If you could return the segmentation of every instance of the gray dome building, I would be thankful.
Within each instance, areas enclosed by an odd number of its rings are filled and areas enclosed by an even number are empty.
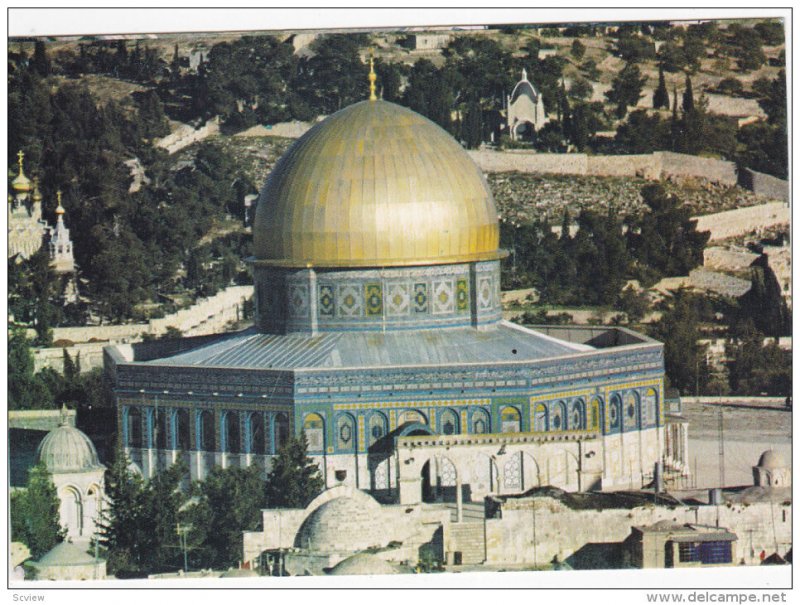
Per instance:
[[[60,426],[48,433],[37,448],[36,463],[43,463],[51,474],[60,502],[60,523],[67,531],[68,538],[76,542],[89,541],[96,532],[96,523],[102,510],[104,497],[104,474],[106,467],[100,463],[95,446],[82,431],[68,424],[64,413]]]
[[[295,547],[317,552],[332,553],[344,552],[348,553],[357,552],[371,547],[382,546],[385,539],[385,533],[380,524],[380,505],[372,497],[361,498],[339,497],[321,505],[308,516],[300,527],[295,539]]]
[[[90,471],[100,468],[104,468],[99,461],[95,446],[88,437],[80,430],[63,422],[59,427],[47,434],[37,449],[36,462],[43,462],[50,473],[70,473]]]
[[[760,487],[787,487],[791,486],[791,470],[787,465],[782,455],[775,450],[767,450],[761,454],[757,465],[753,467],[754,485]]]
[[[399,573],[396,568],[386,561],[371,553],[359,553],[341,561],[331,569],[328,573],[335,576],[342,575],[390,575]]]

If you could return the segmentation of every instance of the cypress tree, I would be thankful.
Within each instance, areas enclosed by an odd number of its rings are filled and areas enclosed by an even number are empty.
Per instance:
[[[686,78],[686,84],[685,89],[683,95],[683,102],[682,107],[684,114],[691,113],[694,109],[694,102],[691,79],[687,73]]]
[[[669,109],[669,95],[666,86],[663,68],[659,66],[659,84],[653,95],[653,107],[656,109],[662,109],[660,108]]]
[[[304,432],[300,437],[291,436],[280,448],[267,479],[267,503],[269,507],[286,508],[301,508],[310,502],[324,487],[318,466],[314,461],[307,457],[307,440]]]
[[[42,462],[30,470],[27,486],[24,493],[15,492],[11,500],[11,525],[12,539],[26,544],[30,550],[33,557],[37,559],[52,549],[65,536],[60,524],[59,508],[60,503],[50,474]]]

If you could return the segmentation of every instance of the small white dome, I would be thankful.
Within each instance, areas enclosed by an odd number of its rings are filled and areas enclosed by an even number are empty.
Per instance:
[[[768,450],[763,452],[758,462],[758,466],[767,469],[777,469],[786,467],[786,464],[781,454],[774,450]]]
[[[295,547],[315,552],[358,552],[374,546],[381,546],[383,542],[387,541],[385,529],[380,522],[380,505],[371,497],[363,495],[367,497],[338,497],[323,504],[313,511],[304,521],[295,538]]]
[[[360,553],[343,560],[337,564],[329,571],[329,575],[389,575],[398,573],[397,569],[386,561],[371,553]]]
[[[63,422],[62,425],[47,434],[38,447],[36,454],[36,463],[43,462],[50,473],[83,472],[103,468],[99,461],[95,447],[89,438],[80,430]]]

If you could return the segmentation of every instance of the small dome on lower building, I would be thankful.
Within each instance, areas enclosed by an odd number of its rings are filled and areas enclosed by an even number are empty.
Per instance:
[[[83,472],[102,468],[95,447],[87,435],[78,429],[64,422],[58,427],[46,435],[38,447],[36,454],[36,463],[43,462],[50,473]]]
[[[329,575],[377,575],[398,574],[397,569],[389,563],[376,555],[371,553],[360,553],[342,560],[329,571]]]
[[[295,547],[315,552],[347,552],[354,553],[376,546],[382,546],[385,539],[385,532],[381,526],[380,517],[380,505],[372,498],[363,493],[363,497],[338,497],[324,503],[309,514],[302,524],[295,538]]]
[[[763,452],[758,462],[757,466],[766,468],[767,469],[785,468],[786,464],[781,454],[774,450],[768,450]]]

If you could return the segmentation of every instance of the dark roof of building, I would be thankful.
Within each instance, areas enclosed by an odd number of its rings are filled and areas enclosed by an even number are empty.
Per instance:
[[[203,367],[275,369],[395,367],[425,365],[455,365],[536,360],[558,357],[594,350],[591,346],[569,342],[507,322],[500,322],[496,329],[453,328],[433,330],[390,331],[385,333],[367,332],[346,332],[324,333],[313,336],[297,334],[280,335],[259,333],[256,329],[225,335],[187,351],[144,362],[156,366],[198,366]]]

